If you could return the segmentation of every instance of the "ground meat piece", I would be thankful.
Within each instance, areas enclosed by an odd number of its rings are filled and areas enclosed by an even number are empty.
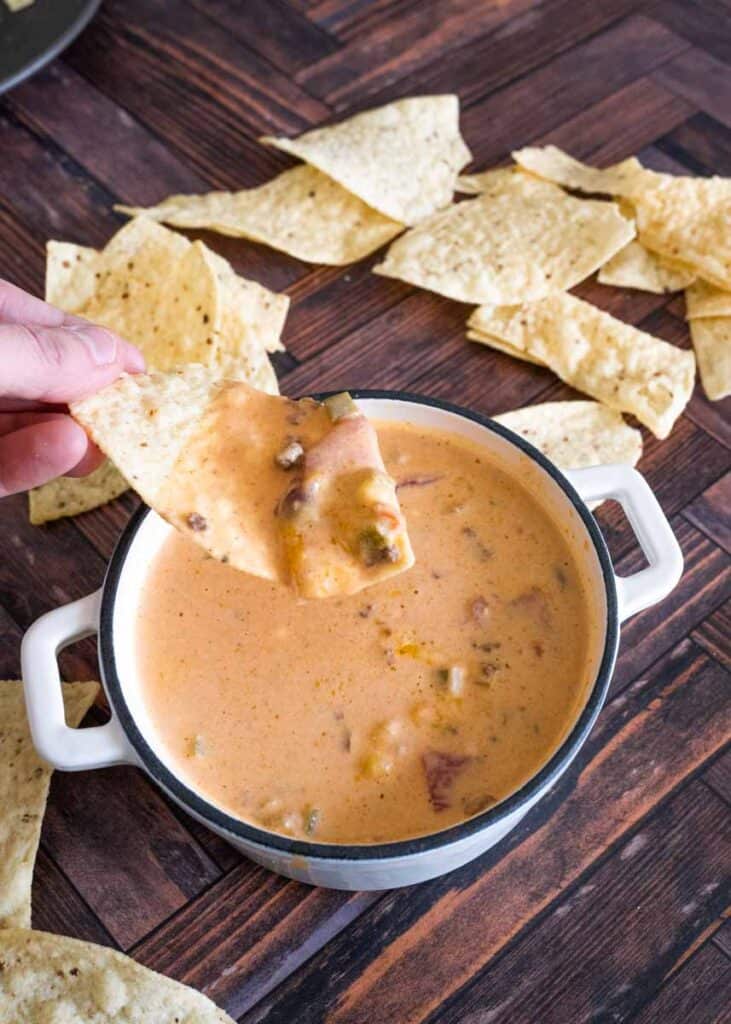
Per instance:
[[[204,516],[194,512],[189,514],[186,518],[186,522],[190,529],[196,532],[201,532],[207,530],[207,521]]]

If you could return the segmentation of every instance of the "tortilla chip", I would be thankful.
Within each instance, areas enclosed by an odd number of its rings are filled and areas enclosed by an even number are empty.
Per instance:
[[[539,302],[500,308],[484,306],[476,310],[469,321],[469,328],[501,339],[541,360],[566,382],[616,410],[633,414],[660,438],[666,437],[690,398],[694,386],[695,360],[691,352],[684,351],[620,321],[594,306],[564,292],[554,292]]]
[[[87,476],[77,478],[64,476],[29,491],[29,516],[31,524],[38,525],[64,517],[77,515],[105,504],[118,497],[128,489],[129,485],[112,463],[106,459],[99,467]]]
[[[702,280],[698,280],[685,290],[686,320],[721,317],[731,317],[731,292],[722,290]]]
[[[708,398],[713,401],[719,400],[731,394],[731,317],[708,317],[690,320],[690,331],[703,387]]]
[[[234,376],[247,380],[267,362],[263,351],[282,349],[279,338],[289,302],[288,297],[275,294],[259,284],[237,276],[228,263],[200,242],[191,243],[179,234],[145,218],[138,218],[121,229],[101,252],[54,242],[48,244],[47,299],[61,308],[105,325],[139,346],[151,366],[165,370],[192,361],[214,366],[224,354]],[[236,358],[242,362],[237,370]]]
[[[636,212],[639,239],[645,247],[671,260],[679,260],[695,269],[698,275],[721,289],[731,291],[731,178],[696,178],[654,174],[654,181],[632,197]]]
[[[22,681],[0,681],[0,928],[31,927],[31,883],[52,768],[38,756],[33,745],[26,717]],[[73,727],[77,726],[94,700],[99,688],[97,682],[65,683],[63,689],[67,723]],[[4,975],[0,969],[0,1020],[19,1019],[3,1016],[2,988]],[[30,1017],[21,1019],[34,1020],[39,1018]]]
[[[564,152],[557,147],[551,145],[543,147],[526,147],[514,152],[512,156],[521,167],[539,177],[567,188],[591,194],[606,194],[616,196],[632,196],[644,175],[653,173],[646,171],[635,157],[631,157],[621,162],[602,170],[584,164]]]
[[[169,197],[156,206],[148,209],[120,206],[114,208],[132,216],[141,215],[179,227],[208,229],[228,236],[248,238],[289,254],[305,262],[342,265],[357,261],[384,245],[403,230],[403,225],[381,215],[315,168],[303,165],[284,172],[272,180],[256,188],[237,192],[213,192],[202,195],[178,195]]]
[[[234,1024],[233,1020],[201,993],[142,966],[116,950],[71,938],[14,927],[0,933],[0,1021],[40,1024],[148,1024]]]
[[[374,433],[347,395],[352,411],[337,417],[309,398],[300,402],[266,395],[242,383],[219,380],[209,368],[190,366],[174,373],[124,376],[102,391],[72,405],[71,412],[123,472],[144,500],[168,521],[218,559],[257,576],[293,584],[307,598],[354,592],[380,578],[407,569],[413,560],[392,482],[384,470]],[[279,457],[295,443],[300,450],[296,460],[284,466]],[[378,550],[361,551],[360,540],[378,546]]]
[[[574,199],[558,187],[523,174],[499,174],[478,198],[455,205],[410,231],[390,247],[383,263],[374,268],[376,273],[400,279],[460,301],[504,305],[541,298],[553,288],[569,288],[586,278],[634,237],[634,224],[623,217],[614,203]]]
[[[697,277],[693,269],[680,270],[670,265],[659,256],[646,249],[639,241],[633,240],[599,269],[598,280],[601,284],[619,287],[626,287],[658,294],[686,289]]]
[[[468,330],[466,333],[467,338],[481,343],[498,351],[529,363],[540,366],[546,366],[541,360],[528,353],[516,348],[508,343],[485,332],[477,330]]]
[[[442,95],[406,98],[356,115],[340,123],[306,132],[294,140],[265,136],[261,140],[314,166],[383,215],[401,223],[413,225],[451,203],[458,172],[472,157],[460,134],[459,125],[459,99],[455,94]]]
[[[96,277],[100,254],[94,249],[69,243],[50,240],[46,246],[45,300],[68,313],[76,313],[93,295],[96,285]]]
[[[11,12],[17,12],[31,5],[35,0],[3,0]]]
[[[515,166],[500,166],[486,171],[468,175],[459,176],[455,189],[462,194],[479,195],[487,191],[503,185],[505,181],[517,175],[527,177],[530,176],[520,168]]]
[[[624,422],[621,414],[599,403],[590,401],[558,401],[539,404],[492,417],[498,422],[519,434],[535,446],[562,470],[617,463],[636,465],[642,454],[642,433]]]

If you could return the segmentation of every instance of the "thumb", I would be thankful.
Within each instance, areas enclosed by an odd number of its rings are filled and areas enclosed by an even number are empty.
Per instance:
[[[0,396],[16,399],[50,403],[66,403],[75,401],[111,383],[123,372],[138,372],[144,369],[144,359],[137,349],[110,331],[82,320],[67,322],[59,326],[49,326],[34,324],[0,324]]]

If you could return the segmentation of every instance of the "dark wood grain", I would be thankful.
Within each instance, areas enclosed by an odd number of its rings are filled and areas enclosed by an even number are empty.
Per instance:
[[[43,845],[121,948],[131,946],[218,878],[221,872],[171,813],[162,798],[135,768],[115,768],[80,775],[55,773],[44,825]]]
[[[34,925],[130,950],[140,961],[200,988],[247,1024],[413,1024],[555,1024],[707,1024],[731,1021],[731,922],[722,922],[730,875],[727,834],[731,801],[731,624],[730,573],[731,400],[709,403],[700,385],[669,438],[660,442],[644,431],[643,471],[684,549],[684,574],[673,595],[625,624],[610,700],[575,765],[508,838],[480,859],[443,879],[392,893],[339,893],[309,888],[268,874],[167,800],[143,774],[129,768],[54,777],[33,890]],[[646,165],[668,174],[731,174],[731,0],[314,0],[104,0],[98,16],[62,58],[0,100],[0,275],[38,294],[43,290],[45,242],[52,237],[100,247],[123,222],[113,203],[150,204],[171,193],[255,187],[292,163],[256,140],[264,131],[290,135],[401,96],[457,91],[474,170],[505,160],[520,145],[552,143],[602,166],[637,152]],[[335,387],[388,387],[421,392],[491,415],[533,402],[581,397],[548,372],[465,340],[470,308],[371,273],[381,254],[343,268],[312,266],[247,241],[188,231],[231,261],[238,272],[291,295],[292,306],[283,337],[289,351],[275,360],[283,391],[295,395]],[[21,633],[40,613],[98,588],[117,538],[139,501],[131,492],[103,508],[40,528],[29,526],[24,495],[0,503],[0,676],[17,677]],[[592,277],[575,294],[676,346],[690,347],[683,297],[603,287]],[[608,502],[596,513],[619,573],[635,572],[643,564],[633,532],[617,505]],[[86,638],[60,655],[64,678],[91,678],[98,672],[94,641]],[[106,714],[103,696],[88,717],[96,723]]]
[[[467,991],[438,1016],[448,1024],[456,1024],[482,1011],[519,1024],[557,1024],[577,1020],[627,1020],[662,987],[664,977],[687,948],[724,914],[727,894],[722,883],[728,864],[722,846],[731,842],[731,818],[725,805],[697,781],[663,806],[657,815],[616,849],[597,870],[584,875],[577,887],[551,910],[550,914],[518,941],[494,967],[484,969]],[[699,895],[692,903],[686,899],[691,886]],[[581,943],[581,959],[574,953]]]

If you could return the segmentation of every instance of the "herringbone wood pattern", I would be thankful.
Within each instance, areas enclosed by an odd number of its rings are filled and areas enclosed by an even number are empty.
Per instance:
[[[687,559],[683,582],[669,600],[627,625],[611,698],[575,769],[501,847],[447,878],[408,891],[361,895],[312,890],[256,868],[172,806],[133,769],[55,776],[35,882],[34,925],[110,944],[204,991],[246,1024],[417,1024],[535,1024],[621,1021],[698,1023],[731,1020],[731,933],[722,918],[728,897],[731,780],[729,654],[730,408],[708,403],[699,390],[668,441],[647,440],[642,466],[676,530]],[[40,293],[48,236],[100,246],[118,225],[113,202],[147,204],[171,192],[254,186],[287,165],[286,157],[255,142],[263,132],[291,133],[399,96],[430,91],[457,91],[462,99],[464,132],[480,169],[527,142],[554,142],[600,164],[637,152],[651,167],[685,173],[731,175],[731,3],[725,0],[227,0],[105,0],[97,19],[63,57],[0,104],[0,274]],[[284,391],[294,394],[338,386],[400,387],[450,399],[487,413],[570,393],[551,374],[464,341],[465,307],[370,274],[371,260],[341,270],[311,267],[254,244],[206,236],[237,268],[294,298],[279,368]],[[3,501],[0,512],[0,677],[17,675],[20,632],[42,611],[92,591],[135,501],[129,494],[105,509],[40,529],[28,525],[24,497]],[[688,345],[681,299],[606,289],[591,281],[578,294],[673,343]],[[634,570],[639,560],[624,520],[610,511],[601,517],[620,571]],[[87,640],[61,659],[67,678],[95,676],[94,648]]]

